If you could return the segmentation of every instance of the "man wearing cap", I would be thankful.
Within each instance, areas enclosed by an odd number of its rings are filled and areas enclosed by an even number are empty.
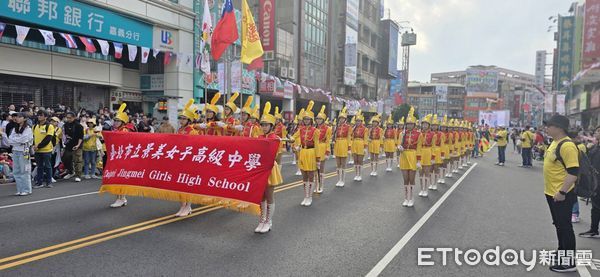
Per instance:
[[[33,128],[34,142],[33,149],[35,152],[35,158],[37,165],[36,184],[33,188],[40,188],[44,186],[43,184],[45,181],[47,189],[52,187],[52,170],[51,159],[52,151],[56,142],[55,139],[55,127],[47,121],[48,116],[47,111],[41,110],[37,112],[38,122]]]
[[[505,129],[504,126],[499,126],[500,129],[496,134],[495,138],[497,142],[498,150],[498,161],[496,165],[504,166],[505,162],[505,156],[506,148],[508,141],[508,133]]]
[[[574,191],[574,185],[577,178],[579,169],[578,150],[574,142],[567,136],[569,125],[569,118],[558,114],[551,117],[545,124],[548,135],[552,137],[553,141],[550,145],[544,159],[543,171],[544,181],[544,191],[556,231],[558,242],[558,250],[571,251],[575,252],[576,246],[576,242],[571,220],[571,214],[573,205],[577,201],[577,197]],[[555,272],[572,272],[576,271],[573,258],[565,264],[562,258],[560,264],[554,263],[549,269]]]

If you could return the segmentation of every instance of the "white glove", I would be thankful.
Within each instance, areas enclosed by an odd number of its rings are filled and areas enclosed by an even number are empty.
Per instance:
[[[422,167],[420,161],[418,161],[417,164],[416,163],[418,169],[421,169]]]
[[[205,123],[200,123],[199,126],[201,129],[206,129],[207,128],[207,124]]]
[[[226,126],[226,124],[222,122],[218,121],[220,122],[217,122],[217,126],[221,127],[222,128]]]
[[[297,152],[301,150],[301,147],[300,146],[296,146],[295,149]]]
[[[244,127],[241,125],[237,125],[233,127],[235,128],[235,129],[239,131],[243,131]]]
[[[400,152],[404,151],[404,149],[402,145],[400,145],[399,144],[398,149]]]

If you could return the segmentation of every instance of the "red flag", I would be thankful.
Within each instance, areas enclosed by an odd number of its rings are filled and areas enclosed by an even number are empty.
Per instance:
[[[171,52],[166,51],[165,53],[164,51],[164,65],[166,65],[170,64],[171,58]]]
[[[247,66],[247,70],[249,71],[257,69],[260,69],[264,67],[263,57],[259,57],[255,59]]]
[[[236,20],[233,8],[232,0],[227,0],[225,4],[223,9],[223,13],[221,18],[217,24],[213,32],[211,44],[211,49],[212,55],[214,60],[218,60],[229,45],[233,44],[238,38],[238,33]]]

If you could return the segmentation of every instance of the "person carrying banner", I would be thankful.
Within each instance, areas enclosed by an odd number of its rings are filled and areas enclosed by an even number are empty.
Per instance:
[[[317,183],[315,187],[315,192],[321,194],[323,191],[323,176],[325,168],[325,160],[330,154],[329,146],[331,141],[332,135],[332,130],[325,122],[327,119],[327,115],[325,114],[325,110],[326,106],[322,105],[321,109],[316,118],[317,128],[319,131],[319,139],[317,145],[316,151],[318,162],[317,166],[320,168],[317,172]]]
[[[347,119],[347,107],[343,107],[338,116],[337,126],[334,133],[334,154],[336,158],[336,166],[338,177],[338,182],[336,183],[336,187],[343,187],[345,184],[345,167],[348,154],[350,148],[351,134],[351,126],[346,123]]]
[[[365,152],[365,148],[368,144],[368,135],[369,137],[368,129],[363,125],[364,119],[361,111],[358,111],[354,118],[355,120],[355,124],[352,133],[352,140],[351,151],[353,155],[354,165],[356,175],[354,179],[356,181],[362,181],[361,171]]]
[[[371,118],[371,127],[369,131],[368,150],[371,157],[370,161],[372,172],[371,170],[370,176],[377,176],[377,166],[379,157],[383,143],[383,130],[380,126],[381,119],[381,115],[377,114]]]
[[[417,161],[420,161],[422,168],[420,169],[419,176],[421,189],[418,195],[422,197],[427,197],[428,193],[427,189],[430,187],[433,180],[431,177],[432,171],[432,165],[433,147],[436,143],[435,138],[436,138],[435,133],[431,129],[432,114],[428,114],[422,119],[421,124],[421,133],[423,138],[422,145],[420,149],[421,151],[417,153]]]
[[[293,136],[293,141],[296,142],[296,148],[299,154],[299,161],[298,163],[302,173],[303,179],[305,197],[301,204],[303,206],[310,206],[312,203],[312,197],[314,182],[315,172],[317,169],[317,161],[318,161],[315,148],[318,143],[320,133],[318,129],[313,126],[314,116],[312,109],[315,103],[311,100],[302,115],[301,115],[303,123]]]
[[[178,117],[180,127],[177,132],[178,134],[189,135],[195,135],[199,134],[199,130],[195,129],[193,123],[199,116],[197,112],[197,108],[193,105],[195,100],[190,99],[186,104]],[[181,202],[180,210],[174,215],[177,217],[182,217],[190,215],[192,211],[191,204],[190,202],[185,202]]]
[[[391,113],[385,122],[386,126],[385,133],[384,131],[383,149],[385,153],[386,159],[386,172],[391,172],[393,164],[394,158],[394,153],[397,148],[397,131],[394,127],[394,124]]]
[[[235,105],[235,100],[239,97],[239,93],[235,92],[230,98],[223,108],[224,114],[223,118],[223,122],[225,125],[223,128],[223,136],[238,136],[239,132],[236,128],[239,124],[238,120],[234,117],[234,113],[237,112],[238,108],[236,104]]]
[[[274,199],[274,187],[283,183],[283,180],[280,168],[276,160],[275,162],[268,179],[268,185],[265,190],[260,206],[261,212],[259,224],[255,230],[256,233],[261,233],[263,234],[268,232],[273,228],[272,220],[275,208]],[[259,138],[274,139],[280,140],[283,138],[274,133],[277,120],[275,116],[270,114],[271,106],[271,102],[266,102],[264,108],[262,117],[260,121],[263,134],[259,136]]]
[[[442,152],[444,145],[445,138],[443,133],[440,129],[440,123],[438,120],[437,114],[434,114],[432,121],[432,131],[434,134],[434,139],[435,143],[433,144],[432,151],[434,158],[432,162],[432,177],[430,180],[428,189],[433,190],[437,190],[437,184],[443,175],[440,174],[440,170],[443,165],[444,158],[444,154]]]
[[[275,122],[274,132],[278,137],[283,139],[287,138],[288,134],[286,127],[283,122],[283,118],[281,114],[278,107],[275,107],[275,109],[274,116],[276,121]],[[280,170],[281,170],[282,165],[281,160],[282,153],[286,151],[286,145],[284,141],[282,140],[280,144],[280,148],[277,155],[276,160],[276,161],[279,166]]]
[[[423,140],[423,136],[416,128],[416,119],[414,116],[414,107],[411,106],[405,124],[405,128],[400,137],[400,144],[398,147],[401,155],[400,167],[403,177],[405,192],[405,199],[402,205],[406,207],[411,207],[414,205],[413,194],[413,189],[415,184],[416,170],[421,167],[421,163],[417,159],[418,153],[421,153],[421,148]]]
[[[125,111],[126,107],[126,103],[122,103],[119,108],[114,118],[113,130],[119,132],[135,132],[135,126],[129,122],[129,117]],[[125,195],[117,195],[117,199],[114,203],[109,206],[112,208],[118,208],[123,207],[127,205],[127,200]]]

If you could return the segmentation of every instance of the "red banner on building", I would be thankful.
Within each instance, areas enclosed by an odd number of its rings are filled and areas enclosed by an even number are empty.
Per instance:
[[[593,63],[593,60],[599,58],[600,56],[600,0],[586,0],[585,7],[585,13],[583,35],[583,56],[585,67],[589,66],[589,64]]]
[[[260,210],[259,206],[271,172],[280,141],[271,139],[258,139],[235,137],[198,136],[167,134],[104,132],[107,152],[107,162],[100,191],[120,195],[140,196],[173,201],[188,202],[207,205],[220,205],[230,209],[257,214]]]
[[[266,54],[269,51],[274,51],[275,47],[275,39],[274,41],[275,33],[275,0],[260,0],[260,26],[259,30],[263,49]]]
[[[520,118],[521,99],[521,96],[519,95],[514,95],[513,102],[514,102],[513,106],[513,110],[512,113],[514,118]]]

